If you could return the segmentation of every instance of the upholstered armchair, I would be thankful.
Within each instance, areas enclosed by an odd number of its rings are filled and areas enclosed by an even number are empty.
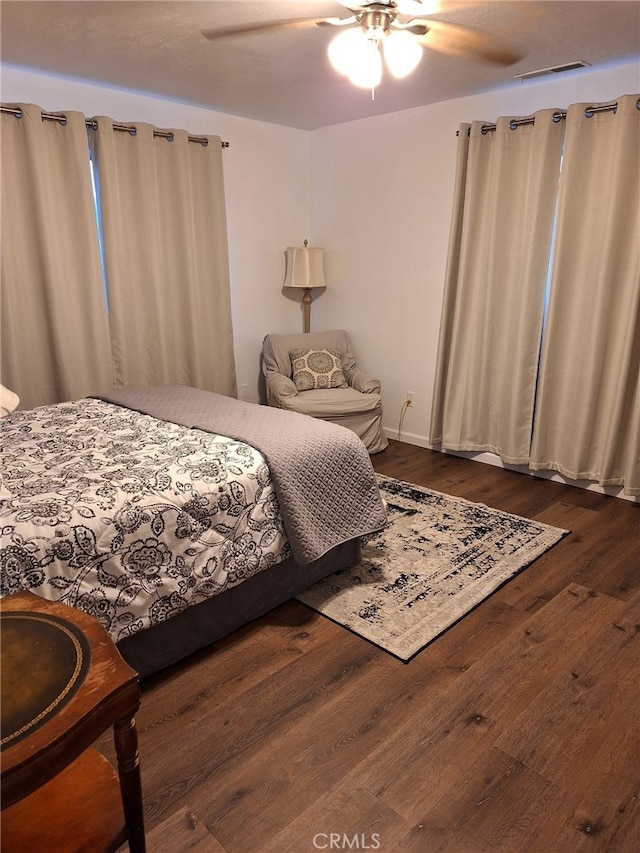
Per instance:
[[[348,336],[344,329],[323,332],[296,334],[267,334],[263,344],[263,371],[266,383],[268,405],[317,417],[351,429],[362,439],[370,454],[384,450],[388,444],[382,425],[381,383],[357,367]]]

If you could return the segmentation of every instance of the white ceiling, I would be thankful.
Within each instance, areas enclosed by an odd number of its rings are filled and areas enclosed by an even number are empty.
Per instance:
[[[385,74],[372,102],[370,92],[354,87],[330,67],[325,50],[336,30],[316,27],[244,35],[211,42],[202,35],[203,31],[287,18],[345,16],[350,13],[339,3],[310,0],[295,2],[252,2],[248,0],[70,0],[1,0],[0,58],[6,63],[153,94],[246,117],[304,129],[309,129],[455,98],[505,86],[532,85],[515,80],[513,75],[583,59],[593,67],[638,58],[640,83],[640,0],[507,0],[453,3],[453,10],[435,15],[433,19],[460,24],[501,39],[523,56],[517,63],[504,69],[426,49],[420,65],[410,78],[397,81]]]

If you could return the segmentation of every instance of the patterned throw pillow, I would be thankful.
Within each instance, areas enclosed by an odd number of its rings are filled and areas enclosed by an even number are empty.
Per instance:
[[[294,385],[299,392],[310,390],[348,387],[344,376],[340,354],[338,351],[330,349],[296,349],[290,351]]]

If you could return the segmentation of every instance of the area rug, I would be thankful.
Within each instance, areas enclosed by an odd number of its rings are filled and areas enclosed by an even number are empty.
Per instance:
[[[507,581],[529,565],[559,541],[568,531],[394,479],[377,475],[379,486],[388,509],[388,524],[385,530],[363,541],[362,560],[357,566],[331,574],[297,596],[298,600],[404,661],[409,660]]]

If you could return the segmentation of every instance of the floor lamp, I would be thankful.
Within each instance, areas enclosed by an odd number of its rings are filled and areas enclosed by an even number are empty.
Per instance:
[[[286,271],[284,287],[303,288],[304,294],[302,299],[303,311],[303,332],[310,333],[310,312],[312,300],[311,289],[315,287],[322,288],[326,287],[323,266],[323,248],[316,247],[308,248],[308,240],[304,240],[304,247],[286,247]]]

